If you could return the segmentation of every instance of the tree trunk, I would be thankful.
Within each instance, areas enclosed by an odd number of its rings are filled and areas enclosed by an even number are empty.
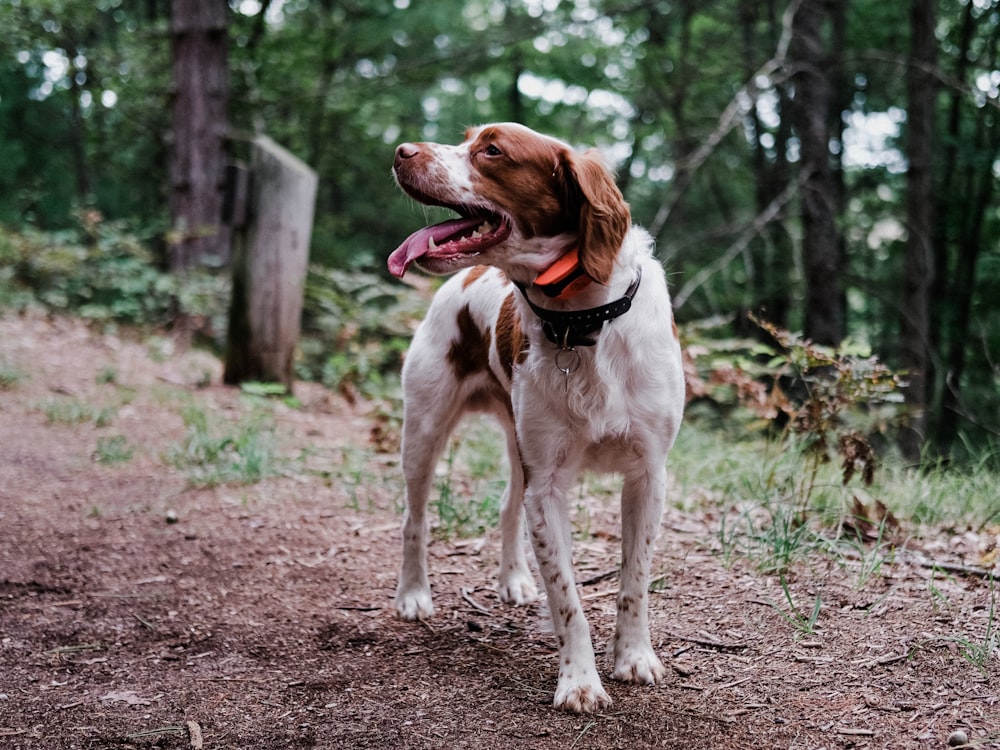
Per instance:
[[[947,345],[948,313],[950,257],[950,247],[959,241],[951,229],[954,212],[961,213],[964,202],[957,189],[958,155],[963,120],[962,111],[967,95],[966,91],[954,86],[949,93],[949,104],[941,135],[939,176],[935,178],[934,228],[932,244],[934,255],[934,269],[929,298],[936,301],[930,312],[930,344],[932,351],[938,351]],[[945,447],[942,402],[947,384],[947,369],[933,358],[928,364],[926,379],[929,430],[938,449]],[[976,32],[976,16],[974,4],[968,3],[963,12],[958,45],[951,56],[954,60],[953,80],[965,81],[970,60],[970,48]]]
[[[781,327],[787,327],[790,306],[791,270],[794,266],[792,242],[783,221],[783,213],[769,222],[749,248],[751,261],[748,268],[753,297],[750,307],[758,316]],[[755,187],[756,214],[762,215],[774,201],[788,189],[790,178],[787,150],[790,127],[788,109],[787,85],[782,81],[773,85],[778,98],[779,122],[770,147],[764,143],[764,127],[755,104],[748,114],[754,137],[752,153]],[[755,0],[742,0],[740,7],[741,24],[743,32],[743,72],[745,80],[751,80],[758,67],[759,49],[754,31],[761,12],[765,13],[770,27],[770,33],[764,43],[766,50],[774,50],[782,32],[782,20],[771,1],[765,7]],[[773,160],[768,153],[773,151]]]
[[[281,383],[290,393],[293,380],[293,358],[300,331],[300,324],[317,186],[317,174],[290,153],[264,136],[258,136],[253,144],[250,204],[243,212],[236,208],[235,214],[246,213],[248,225],[238,232],[233,267],[233,290],[228,331],[224,383],[235,384],[252,380]]]
[[[227,0],[171,0],[171,31],[173,78],[171,178],[170,207],[172,227],[169,240],[169,263],[172,270],[177,271],[193,267],[209,260],[224,262],[229,258],[229,232],[221,223],[222,191],[226,157],[228,79],[227,40]]]
[[[928,393],[927,378],[930,360],[930,291],[934,272],[932,237],[933,233],[932,171],[935,83],[931,70],[935,59],[935,0],[913,0],[911,8],[911,41],[906,81],[908,103],[906,152],[908,163],[906,198],[906,214],[907,236],[904,259],[901,332],[901,363],[909,384],[904,394],[908,409],[907,421],[900,434],[899,444],[904,456],[911,461],[919,460],[926,434]]]
[[[845,313],[841,285],[842,255],[836,223],[837,193],[830,164],[829,127],[831,92],[828,63],[824,51],[822,28],[828,13],[827,0],[804,0],[795,16],[789,54],[794,91],[792,118],[800,143],[800,168],[805,175],[801,198],[803,233],[803,265],[805,278],[804,334],[817,343],[834,346],[839,344],[845,333]]]
[[[992,208],[995,189],[994,165],[1000,153],[1000,134],[989,111],[979,110],[975,136],[971,141],[971,156],[961,173],[963,185],[948,205],[953,212],[946,219],[960,227],[955,238],[954,270],[948,286],[948,313],[943,333],[944,378],[932,432],[935,445],[943,450],[948,449],[957,437],[961,413],[961,389],[969,348],[973,304],[975,297],[978,262],[984,249],[984,229],[988,213]],[[991,54],[980,57],[986,69],[995,69],[1000,48],[1000,28],[994,28],[988,48]],[[954,170],[949,170],[949,177],[954,176]]]

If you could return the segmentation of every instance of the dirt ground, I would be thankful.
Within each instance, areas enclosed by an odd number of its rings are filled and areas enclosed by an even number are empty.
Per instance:
[[[543,604],[519,609],[501,605],[494,592],[499,537],[437,539],[430,548],[437,616],[424,624],[399,622],[391,609],[398,557],[400,478],[396,456],[371,442],[378,417],[369,404],[348,402],[316,385],[297,386],[302,409],[273,405],[279,442],[290,455],[308,449],[306,465],[252,485],[197,489],[162,456],[185,435],[180,404],[189,403],[235,418],[250,408],[238,391],[220,386],[220,363],[167,337],[144,342],[94,332],[76,320],[8,316],[0,320],[0,368],[19,375],[0,390],[0,747],[5,748],[647,748],[943,748],[967,738],[969,746],[1000,748],[1000,655],[976,664],[969,655],[995,648],[999,614],[991,611],[991,584],[973,571],[995,559],[996,529],[922,534],[866,581],[844,561],[821,557],[796,567],[789,592],[807,613],[819,595],[822,610],[810,634],[790,622],[780,581],[738,560],[726,565],[714,547],[719,520],[709,505],[697,513],[667,512],[659,543],[650,613],[653,640],[671,675],[657,688],[616,684],[604,677],[615,705],[601,715],[580,717],[550,707],[558,663]],[[576,541],[577,572],[598,649],[612,634],[618,539],[614,505],[593,500],[588,535]],[[109,418],[51,424],[44,404],[59,400],[113,407]],[[98,440],[117,435],[137,447],[130,461],[98,463]],[[377,444],[393,441],[376,429]]]

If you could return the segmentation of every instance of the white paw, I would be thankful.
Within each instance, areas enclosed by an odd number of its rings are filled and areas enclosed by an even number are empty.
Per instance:
[[[432,617],[434,613],[430,589],[425,587],[418,587],[411,589],[397,591],[395,602],[398,615],[405,620],[412,621],[426,619]]]
[[[633,683],[643,685],[652,685],[662,681],[666,674],[666,670],[651,647],[645,645],[629,647],[618,645],[615,647],[614,670],[611,677],[618,681]]]
[[[498,589],[498,594],[503,603],[521,606],[529,604],[537,600],[538,596],[538,590],[533,577],[528,570],[515,569],[508,572],[501,572]]]
[[[576,713],[594,713],[611,705],[612,701],[604,689],[595,671],[592,675],[586,676],[582,675],[578,677],[560,675],[553,703],[556,708]]]

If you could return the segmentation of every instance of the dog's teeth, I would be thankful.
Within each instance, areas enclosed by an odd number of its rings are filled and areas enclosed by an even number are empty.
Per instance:
[[[436,249],[437,246],[433,237],[429,237],[431,238],[428,238],[428,249],[431,250]]]
[[[479,234],[487,234],[493,232],[495,228],[488,222],[484,221],[482,225],[477,230]]]

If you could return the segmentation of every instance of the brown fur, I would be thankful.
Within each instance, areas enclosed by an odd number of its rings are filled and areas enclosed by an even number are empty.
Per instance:
[[[467,305],[458,312],[457,321],[460,337],[453,341],[448,353],[448,360],[454,372],[460,380],[487,369],[491,335],[489,330],[483,331],[478,328]]]
[[[523,363],[528,351],[528,342],[521,329],[520,318],[516,306],[513,291],[503,301],[496,324],[496,344],[500,362],[508,378],[512,377],[514,363]]]

